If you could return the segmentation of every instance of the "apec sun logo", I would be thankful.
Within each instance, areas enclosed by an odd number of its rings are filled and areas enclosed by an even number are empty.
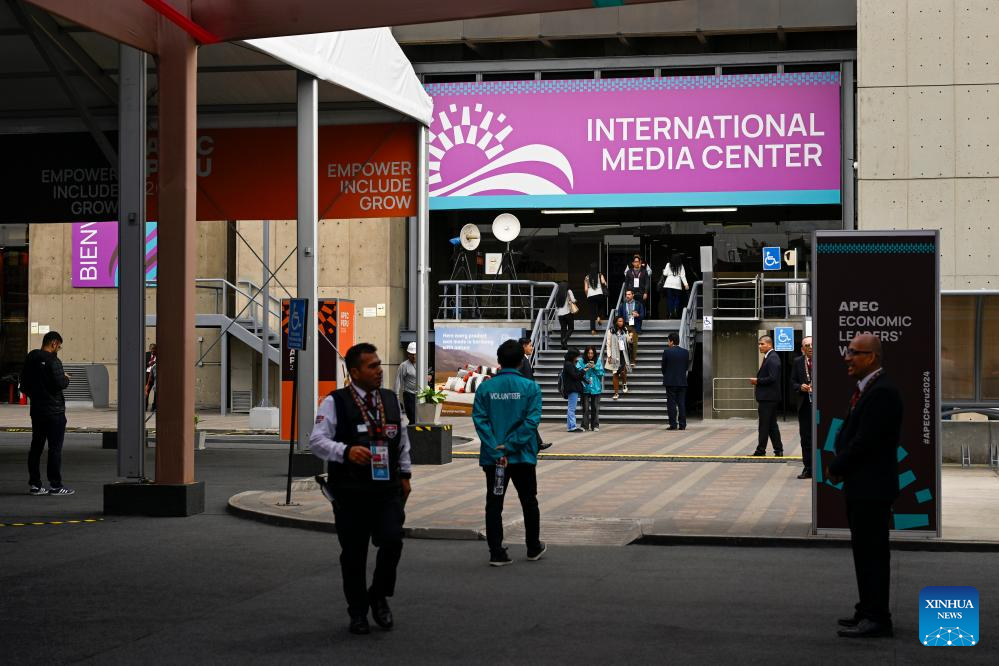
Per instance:
[[[929,586],[922,589],[920,596],[920,640],[924,646],[975,646],[979,641],[979,594],[976,588],[968,586]]]

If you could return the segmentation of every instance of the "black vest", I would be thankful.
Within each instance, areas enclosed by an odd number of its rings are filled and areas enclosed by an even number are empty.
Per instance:
[[[331,393],[336,408],[337,424],[334,440],[349,445],[369,446],[373,439],[383,439],[389,449],[389,461],[390,479],[377,481],[371,479],[371,465],[360,465],[350,462],[345,458],[344,463],[328,462],[329,481],[335,490],[379,491],[384,490],[398,491],[401,485],[399,474],[402,429],[400,408],[397,396],[391,390],[379,389],[386,420],[385,433],[380,437],[370,432],[359,432],[357,428],[365,422],[360,410],[355,403],[349,388],[342,388]]]

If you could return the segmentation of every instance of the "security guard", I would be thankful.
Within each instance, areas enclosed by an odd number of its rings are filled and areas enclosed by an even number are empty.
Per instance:
[[[404,518],[403,505],[410,492],[410,444],[397,397],[390,391],[381,388],[383,372],[376,348],[366,342],[349,348],[345,360],[352,384],[331,393],[320,405],[310,443],[312,453],[328,462],[328,475],[341,554],[340,559],[344,590],[350,618],[349,631],[355,634],[370,634],[367,616],[369,606],[375,622],[384,629],[392,629],[393,618],[386,599],[394,594],[397,566],[401,556]],[[378,549],[371,587],[366,589],[366,563],[369,539]]]

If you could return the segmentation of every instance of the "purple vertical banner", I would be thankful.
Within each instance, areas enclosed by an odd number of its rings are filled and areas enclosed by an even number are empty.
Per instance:
[[[87,222],[73,224],[72,261],[72,287],[77,288],[116,288],[118,283],[118,222]],[[146,282],[155,284],[157,276],[157,223],[147,221],[145,249]]]

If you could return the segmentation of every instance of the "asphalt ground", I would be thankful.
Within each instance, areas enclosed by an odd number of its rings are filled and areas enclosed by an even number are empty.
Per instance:
[[[617,663],[649,660],[658,663],[894,663],[998,663],[999,657],[999,577],[994,553],[893,552],[894,639],[850,641],[836,637],[836,617],[852,612],[855,590],[849,550],[683,546],[554,546],[541,562],[524,561],[523,545],[511,544],[514,566],[489,568],[483,542],[407,540],[394,599],[396,630],[359,637],[348,634],[336,558],[339,549],[332,535],[243,520],[225,513],[226,499],[244,487],[281,482],[281,449],[214,448],[197,454],[199,477],[207,482],[207,513],[184,519],[102,517],[99,487],[114,474],[114,451],[103,451],[94,436],[71,436],[67,445],[65,478],[79,493],[69,498],[26,497],[23,464],[27,444],[0,437],[0,523],[30,523],[0,528],[0,660],[4,663],[158,663],[269,664],[313,662],[366,663]],[[981,596],[981,644],[943,654],[918,642],[918,594],[926,585],[973,585]]]

